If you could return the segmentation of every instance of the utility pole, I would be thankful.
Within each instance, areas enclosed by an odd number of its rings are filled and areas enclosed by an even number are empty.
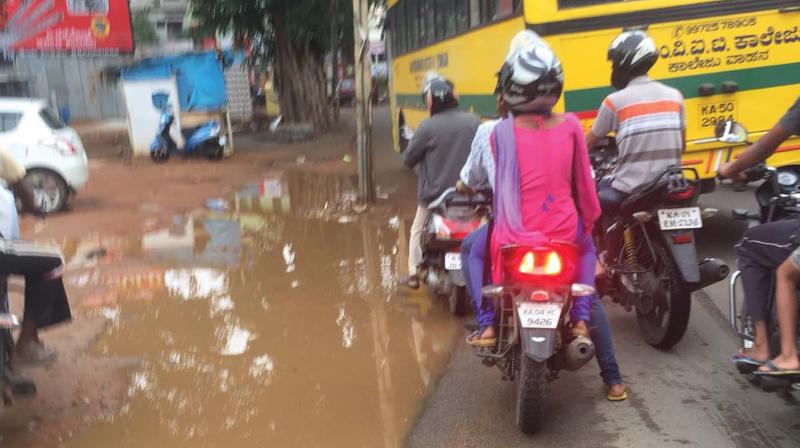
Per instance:
[[[373,162],[371,141],[372,103],[371,73],[369,55],[369,9],[368,0],[353,0],[355,57],[356,87],[356,109],[357,139],[359,171],[359,188],[362,199],[369,203],[373,202],[375,194],[373,172]]]
[[[338,10],[338,5],[341,0],[331,0],[330,13],[330,22],[331,27],[330,31],[331,53],[331,97],[333,98],[334,116],[334,122],[338,125],[339,115],[339,98],[338,91],[339,79],[338,74],[339,56],[339,35]]]

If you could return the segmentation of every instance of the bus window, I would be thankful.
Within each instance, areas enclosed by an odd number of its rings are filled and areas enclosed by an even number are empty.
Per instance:
[[[407,48],[405,50],[410,51],[416,48],[420,45],[420,41],[419,36],[420,36],[418,0],[407,0],[402,2],[407,4],[406,15],[408,30],[406,42]]]
[[[558,5],[560,9],[561,9],[602,4],[619,2],[625,0],[558,0]]]
[[[456,33],[461,33],[465,31],[469,28],[469,0],[456,0],[456,5],[455,9],[456,13]]]
[[[407,39],[406,18],[406,2],[402,2],[393,10],[395,11],[394,22],[394,29],[397,30],[391,38],[396,39],[396,48],[397,54],[405,53],[408,49]]]
[[[491,13],[492,20],[496,20],[507,17],[513,14],[515,9],[514,3],[519,3],[512,0],[494,0],[492,3],[492,15]]]
[[[435,39],[434,30],[435,25],[434,20],[433,2],[430,0],[420,0],[418,13],[419,17],[420,35],[420,47],[430,44]]]
[[[442,40],[455,34],[454,0],[436,0],[435,8],[436,18],[436,36],[437,40]]]

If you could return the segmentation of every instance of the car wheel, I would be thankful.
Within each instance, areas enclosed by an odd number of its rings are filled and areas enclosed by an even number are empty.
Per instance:
[[[62,177],[55,172],[45,169],[32,169],[26,174],[26,179],[33,189],[35,203],[41,212],[49,214],[62,210],[66,207],[68,196],[68,191],[66,183]]]

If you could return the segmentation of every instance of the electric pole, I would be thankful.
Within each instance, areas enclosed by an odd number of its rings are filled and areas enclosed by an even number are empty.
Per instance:
[[[372,108],[372,101],[371,72],[369,54],[369,7],[368,0],[353,0],[355,57],[356,92],[357,149],[359,168],[359,188],[362,199],[369,203],[373,202],[375,194],[373,172],[373,162],[371,140]]]

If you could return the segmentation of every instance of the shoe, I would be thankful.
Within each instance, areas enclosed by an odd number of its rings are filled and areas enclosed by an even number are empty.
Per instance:
[[[419,279],[417,275],[410,275],[405,281],[406,286],[411,289],[414,290],[418,290],[420,287],[420,283]]]

